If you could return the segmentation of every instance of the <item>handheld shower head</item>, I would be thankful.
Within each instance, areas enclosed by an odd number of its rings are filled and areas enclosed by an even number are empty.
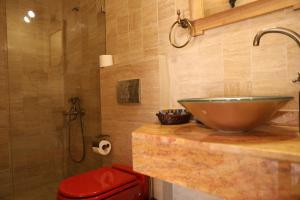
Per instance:
[[[76,6],[72,8],[72,11],[76,11],[76,12],[80,11],[80,7],[78,6]]]

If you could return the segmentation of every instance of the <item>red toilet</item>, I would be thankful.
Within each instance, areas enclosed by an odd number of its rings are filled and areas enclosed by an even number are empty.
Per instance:
[[[135,172],[130,168],[125,166],[115,164],[111,167],[104,167],[94,170],[78,175],[70,177],[62,181],[60,184],[57,196],[57,200],[77,200],[79,199],[86,200],[144,200],[148,199],[149,195],[148,188],[149,190],[149,179],[147,176],[139,174]]]

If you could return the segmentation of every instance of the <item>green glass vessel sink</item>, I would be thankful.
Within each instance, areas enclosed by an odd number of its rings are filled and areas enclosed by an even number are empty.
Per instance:
[[[252,97],[232,97],[210,98],[196,98],[184,99],[177,101],[190,112],[192,113],[194,117],[209,127],[220,131],[231,132],[241,132],[248,131],[272,119],[276,112],[289,101],[294,98],[290,96],[254,96]]]

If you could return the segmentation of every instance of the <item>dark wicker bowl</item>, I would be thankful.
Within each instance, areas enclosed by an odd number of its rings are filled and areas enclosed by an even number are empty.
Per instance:
[[[187,123],[190,121],[191,115],[190,113],[183,109],[171,109],[167,110],[163,110],[159,111],[156,115],[161,123],[161,124],[165,125],[169,125],[182,124]]]

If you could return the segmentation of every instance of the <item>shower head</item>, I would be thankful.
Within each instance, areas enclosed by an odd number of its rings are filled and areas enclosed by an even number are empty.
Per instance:
[[[78,97],[71,97],[69,100],[70,103],[74,105],[74,104],[79,103],[80,103],[80,98]]]
[[[72,8],[72,11],[74,11],[78,12],[80,9],[80,7],[78,6],[76,6]]]

